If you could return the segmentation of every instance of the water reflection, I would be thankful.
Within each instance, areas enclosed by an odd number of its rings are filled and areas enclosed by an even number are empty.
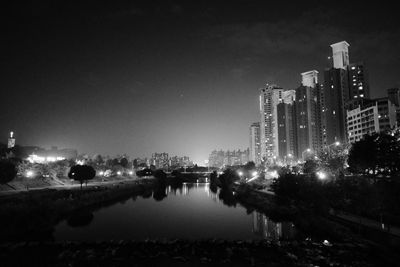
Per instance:
[[[252,214],[253,222],[253,227],[252,232],[257,236],[271,241],[288,240],[294,240],[296,233],[296,228],[292,222],[276,222],[272,220],[264,214],[250,209]],[[233,191],[219,188],[209,183],[200,184],[198,183],[190,184],[184,182],[179,189],[173,189],[170,185],[167,189],[166,193],[168,194],[172,193],[175,195],[188,195],[191,188],[203,187],[206,193],[213,201],[218,203],[222,202],[225,206],[236,206],[237,202]]]
[[[55,227],[55,240],[79,240],[83,241],[90,240],[127,239],[143,240],[147,239],[174,238],[192,239],[217,238],[232,240],[264,239],[273,240],[292,239],[296,233],[293,224],[284,222],[274,222],[264,215],[239,203],[235,195],[231,190],[215,188],[210,183],[183,183],[179,186],[161,184],[151,190],[145,190],[136,196],[128,195],[112,203],[105,204],[90,211],[73,214],[69,219]]]
[[[261,213],[257,212],[253,212],[253,233],[265,239],[273,241],[286,240],[291,240],[295,238],[296,230],[294,224],[290,222],[275,222],[270,219],[265,215]]]
[[[67,223],[68,225],[72,227],[83,227],[89,225],[93,220],[94,216],[90,211],[84,210],[79,211],[75,212],[68,218]]]

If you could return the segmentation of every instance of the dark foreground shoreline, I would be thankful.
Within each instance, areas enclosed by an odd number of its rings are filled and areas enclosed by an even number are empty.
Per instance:
[[[385,252],[370,244],[362,243],[357,244],[351,243],[344,243],[326,244],[314,242],[310,240],[301,242],[283,242],[273,243],[266,241],[236,241],[214,240],[193,241],[181,240],[149,240],[147,241],[116,241],[94,242],[32,242],[6,243],[0,244],[0,258],[1,266],[303,266],[398,266],[398,261],[385,255]]]

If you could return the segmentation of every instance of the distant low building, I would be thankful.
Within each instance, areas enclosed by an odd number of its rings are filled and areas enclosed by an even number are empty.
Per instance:
[[[172,156],[171,158],[170,156],[169,165],[171,167],[178,167],[178,168],[182,167],[186,167],[193,166],[193,163],[188,156],[181,156],[183,157],[176,156]]]
[[[47,150],[42,148],[36,147],[24,147],[24,148],[28,154],[29,155],[27,159],[31,162],[42,163],[59,161],[60,160],[75,160],[77,157],[77,150],[73,149],[66,148],[64,149],[59,149],[55,146],[54,145],[51,149]]]
[[[151,165],[153,165],[158,169],[167,169],[169,166],[169,154],[164,152],[165,153],[153,153],[151,159]]]
[[[215,150],[210,153],[208,161],[209,167],[213,167],[220,168],[224,166],[229,166],[242,165],[246,164],[249,160],[249,149],[245,149],[247,150],[240,150],[226,151],[218,150],[220,151]]]

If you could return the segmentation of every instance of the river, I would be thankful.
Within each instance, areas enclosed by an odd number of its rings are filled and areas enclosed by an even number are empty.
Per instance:
[[[245,207],[222,199],[221,191],[213,192],[206,183],[185,184],[177,189],[173,189],[169,186],[159,191],[154,191],[151,195],[143,196],[136,196],[122,202],[118,202],[81,215],[82,218],[65,220],[56,225],[54,233],[55,240],[87,241],[124,240],[167,239],[175,239],[175,238],[192,240],[211,239],[242,240],[254,240],[267,239],[273,241],[284,239],[293,239],[296,233],[295,226],[290,222],[274,222],[264,215],[255,211],[247,212]]]

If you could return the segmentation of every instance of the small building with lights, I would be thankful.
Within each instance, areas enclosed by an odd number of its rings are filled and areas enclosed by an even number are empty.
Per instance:
[[[365,135],[382,132],[383,131],[389,131],[397,126],[396,117],[396,108],[394,104],[387,98],[377,98],[379,99],[370,100],[361,102],[357,107],[353,107],[347,111],[347,130],[349,143],[353,143],[358,141],[362,139]]]

